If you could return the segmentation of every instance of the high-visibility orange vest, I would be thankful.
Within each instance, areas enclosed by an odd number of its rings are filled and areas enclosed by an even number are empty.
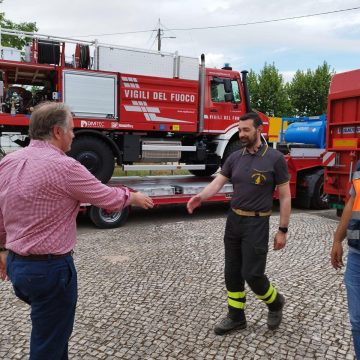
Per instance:
[[[355,191],[355,198],[352,210],[352,216],[349,222],[347,230],[347,235],[348,245],[360,251],[360,171],[356,171],[353,175],[352,184]]]

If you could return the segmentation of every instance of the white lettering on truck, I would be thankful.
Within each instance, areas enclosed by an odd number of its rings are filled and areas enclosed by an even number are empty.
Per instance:
[[[158,100],[167,101],[166,93],[162,92],[153,92],[153,98],[154,100]]]
[[[125,96],[126,98],[130,98],[142,100],[148,100],[150,97],[149,91],[137,90],[126,89],[124,90]]]
[[[195,102],[195,95],[189,94],[187,94],[171,93],[170,99],[172,100],[170,101],[183,102],[188,102],[192,103]]]

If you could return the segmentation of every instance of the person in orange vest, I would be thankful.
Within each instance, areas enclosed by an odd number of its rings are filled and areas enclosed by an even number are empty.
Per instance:
[[[343,267],[343,250],[342,243],[345,238],[347,238],[349,248],[345,273],[345,283],[347,291],[348,309],[352,330],[352,334],[356,357],[360,360],[360,167],[358,164],[357,170],[353,175],[352,186],[350,190],[350,197],[345,206],[338,226],[335,232],[331,253],[331,263],[334,268],[338,269]]]

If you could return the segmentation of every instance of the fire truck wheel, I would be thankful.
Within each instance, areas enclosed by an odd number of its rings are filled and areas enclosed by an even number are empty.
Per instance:
[[[114,212],[109,212],[103,209],[93,206],[91,206],[89,210],[89,216],[94,225],[99,228],[104,229],[116,228],[122,226],[126,221],[128,217],[130,210],[129,206],[120,211]]]
[[[230,154],[242,148],[243,146],[240,140],[235,140],[228,144],[224,152],[221,163],[222,165],[226,162],[225,161]]]
[[[114,161],[114,156],[110,147],[102,140],[95,137],[87,136],[80,136],[73,141],[69,155],[77,160],[82,164],[95,176],[103,183],[107,183],[113,175],[115,162]]]
[[[316,183],[313,194],[311,200],[311,208],[316,209],[325,209],[329,207],[327,200],[327,195],[323,193],[324,184],[324,180],[323,176],[321,176]]]

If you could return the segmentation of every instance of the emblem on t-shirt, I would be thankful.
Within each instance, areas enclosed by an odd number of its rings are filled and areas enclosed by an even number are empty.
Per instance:
[[[251,175],[252,181],[255,185],[264,185],[266,182],[266,177],[264,173],[255,172]]]

